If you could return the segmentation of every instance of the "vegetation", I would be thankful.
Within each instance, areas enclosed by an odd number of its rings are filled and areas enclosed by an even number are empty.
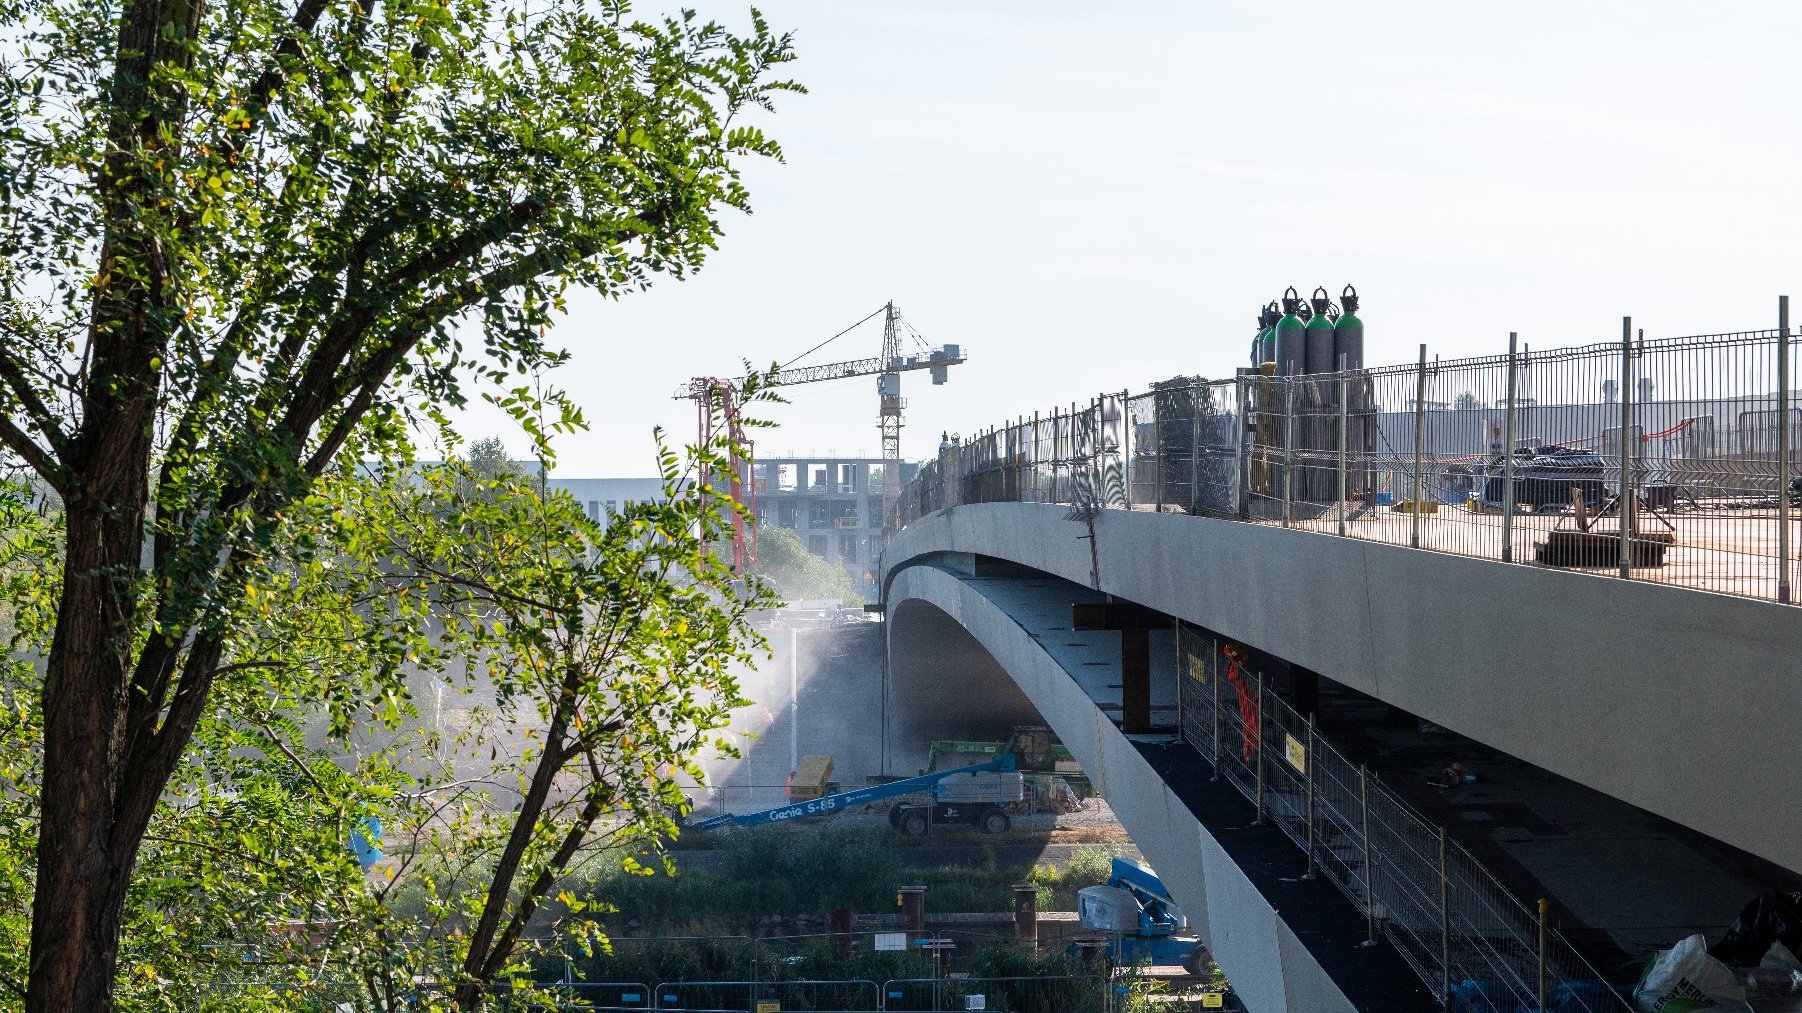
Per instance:
[[[777,593],[786,601],[815,600],[861,601],[845,569],[810,552],[793,531],[773,526],[759,526],[758,531],[758,560],[754,570],[773,585]]]
[[[256,589],[325,564],[313,529],[298,524],[342,461],[404,457],[405,436],[478,392],[509,412],[541,444],[582,421],[567,399],[518,380],[566,358],[544,338],[572,286],[615,296],[699,268],[716,244],[725,210],[749,208],[739,161],[780,151],[743,117],[794,86],[771,76],[793,52],[758,16],[743,36],[683,13],[655,22],[633,20],[625,0],[547,0],[524,10],[495,0],[229,0],[25,1],[0,4],[0,276],[0,448],[54,491],[62,510],[14,540],[41,575],[14,644],[33,664],[11,672],[6,841],[33,845],[7,854],[5,926],[30,929],[3,957],[8,980],[32,1013],[112,1009],[117,986],[159,996],[158,974],[185,972],[217,919],[253,923],[295,903],[312,918],[350,906],[357,878],[326,861],[347,817],[401,789],[357,760],[328,771],[295,747],[291,686],[260,687],[282,668],[315,664],[300,643],[257,636]],[[336,656],[369,662],[370,681],[326,679],[353,669],[320,667],[308,703],[327,703],[339,734],[357,717],[392,718],[411,709],[400,678],[410,640],[381,630],[419,617],[370,598],[368,616],[314,614]],[[567,569],[542,574],[568,592],[592,580]],[[264,823],[285,812],[297,819],[264,835]]]
[[[771,916],[819,918],[835,907],[868,913],[893,910],[895,886],[905,883],[925,885],[927,910],[935,912],[998,912],[1011,910],[1013,886],[1028,883],[1038,886],[1041,909],[1073,910],[1076,890],[1105,880],[1118,847],[1088,847],[1077,850],[1066,868],[998,864],[992,849],[982,865],[910,867],[904,861],[907,850],[894,847],[894,835],[888,831],[771,827],[726,833],[714,859],[680,861],[675,868],[635,876],[614,862],[572,891],[583,898],[585,908],[618,935],[734,934],[752,931]]]

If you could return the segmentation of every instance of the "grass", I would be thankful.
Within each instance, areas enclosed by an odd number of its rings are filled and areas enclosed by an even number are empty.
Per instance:
[[[748,933],[772,917],[819,916],[836,907],[867,913],[893,911],[897,885],[925,885],[929,913],[1010,911],[1015,884],[1038,886],[1041,910],[1073,910],[1077,889],[1106,880],[1112,858],[1126,850],[1118,846],[1078,848],[1066,868],[999,864],[991,848],[979,865],[907,868],[888,833],[877,830],[830,831],[775,827],[724,835],[716,868],[683,867],[679,855],[677,873],[627,874],[616,861],[571,891],[610,912],[601,919],[608,930],[635,934]]]

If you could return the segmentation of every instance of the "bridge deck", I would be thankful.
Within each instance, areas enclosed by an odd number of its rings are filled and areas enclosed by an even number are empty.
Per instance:
[[[1520,898],[1553,897],[1568,937],[1581,940],[1601,969],[1631,979],[1632,962],[1695,931],[1717,935],[1748,900],[1765,889],[1796,889],[1801,881],[1764,861],[1589,788],[1443,729],[1396,722],[1396,712],[1377,701],[1328,682],[1321,703],[1321,731],[1352,759],[1365,763],[1475,852]],[[1103,600],[1105,596],[1084,586],[1022,568],[998,567],[980,577],[960,577],[1010,616],[1056,661],[1115,724],[1119,724],[1119,633],[1071,630],[1071,603]],[[1153,725],[1170,725],[1175,717],[1176,671],[1172,634],[1153,633]],[[1455,759],[1479,772],[1479,783],[1449,792],[1428,787],[1423,778]],[[1279,834],[1271,838],[1260,862],[1293,877],[1300,869],[1301,854]],[[1190,802],[1205,821],[1218,819],[1234,802],[1249,817],[1249,806],[1221,782],[1222,797]],[[1184,770],[1206,769],[1204,759],[1171,755],[1159,763]],[[1169,749],[1194,753],[1179,743]]]
[[[1711,513],[1677,512],[1642,515],[1638,530],[1645,534],[1674,536],[1662,566],[1631,568],[1631,579],[1769,600],[1778,596],[1777,529],[1775,509],[1750,509]],[[1421,515],[1420,548],[1491,560],[1501,559],[1502,517],[1496,512],[1475,512],[1453,504],[1439,504],[1435,513]],[[1413,527],[1411,515],[1384,508],[1361,510],[1348,510],[1345,536],[1391,545],[1410,546]],[[1552,530],[1576,531],[1576,524],[1569,514],[1522,512],[1513,517],[1512,558],[1519,563],[1532,563]],[[1310,504],[1296,510],[1289,526],[1296,529],[1336,535],[1339,521],[1337,505]],[[1793,521],[1792,554],[1802,547],[1802,522]],[[1612,536],[1617,530],[1612,518],[1604,518],[1594,529]],[[1590,572],[1616,573],[1617,564],[1607,561]],[[1257,523],[1282,526],[1281,519],[1260,518]],[[1280,510],[1280,504],[1260,503],[1260,510]]]

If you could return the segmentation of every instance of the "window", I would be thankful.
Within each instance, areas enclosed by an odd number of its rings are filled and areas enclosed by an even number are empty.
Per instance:
[[[828,540],[826,535],[811,535],[808,540],[808,548],[811,553],[822,558],[826,558],[828,551]]]
[[[589,501],[587,505],[587,516],[590,521],[598,521],[600,518],[600,506],[599,501]]]
[[[852,562],[858,560],[859,548],[859,536],[852,534],[841,534],[839,538],[839,559],[844,562]]]

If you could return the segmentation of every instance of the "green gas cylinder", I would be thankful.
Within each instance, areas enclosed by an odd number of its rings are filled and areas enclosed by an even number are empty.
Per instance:
[[[1275,325],[1275,355],[1277,375],[1297,375],[1303,371],[1305,364],[1305,324],[1298,315],[1301,300],[1295,288],[1292,286],[1286,289],[1282,301],[1282,315]]]
[[[1359,304],[1359,299],[1354,287],[1347,283],[1343,291],[1340,302],[1343,311],[1334,328],[1334,347],[1333,354],[1335,367],[1341,356],[1345,361],[1347,370],[1359,370],[1363,369],[1364,347],[1364,333],[1362,321],[1356,314]]]
[[[1254,366],[1275,362],[1275,324],[1281,315],[1274,301],[1263,307],[1259,320],[1258,348]]]
[[[1329,315],[1331,301],[1325,287],[1317,287],[1311,299],[1312,314],[1306,325],[1304,363],[1307,374],[1335,372],[1335,326]]]

